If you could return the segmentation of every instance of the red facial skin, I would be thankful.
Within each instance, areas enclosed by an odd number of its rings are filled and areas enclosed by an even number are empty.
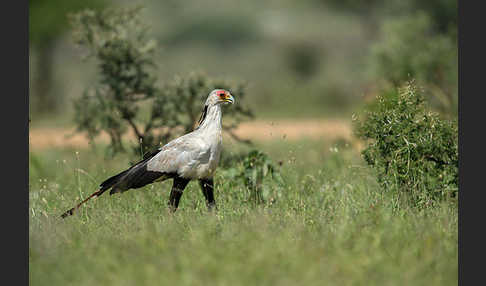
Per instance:
[[[221,99],[225,99],[226,97],[226,92],[223,90],[219,90],[218,89],[217,94]]]

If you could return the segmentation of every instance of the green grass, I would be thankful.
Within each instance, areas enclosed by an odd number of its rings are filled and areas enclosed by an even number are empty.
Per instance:
[[[280,141],[258,144],[259,148],[270,154],[274,161],[282,161],[283,188],[266,182],[275,195],[275,201],[258,207],[246,201],[248,194],[241,183],[228,181],[223,170],[217,173],[215,194],[219,209],[216,213],[207,213],[201,191],[195,182],[190,183],[182,198],[179,210],[173,216],[168,213],[167,205],[170,181],[112,196],[104,195],[89,202],[70,218],[61,221],[60,214],[94,191],[101,180],[128,166],[129,159],[122,156],[112,159],[105,159],[101,149],[87,150],[56,149],[30,153],[29,236],[29,271],[30,285],[456,285],[458,280],[458,235],[457,204],[446,202],[437,207],[421,211],[410,207],[394,195],[381,192],[372,172],[365,166],[355,150],[340,145],[338,153],[329,151],[332,142],[307,141],[293,142]],[[225,143],[228,149],[236,146]]]

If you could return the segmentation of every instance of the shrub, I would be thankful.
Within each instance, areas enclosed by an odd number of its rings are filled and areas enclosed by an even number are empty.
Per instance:
[[[408,194],[415,206],[428,206],[438,199],[449,197],[455,197],[458,191],[458,135],[457,122],[441,119],[437,114],[427,110],[422,93],[417,88],[414,82],[410,81],[403,87],[397,91],[385,92],[379,96],[376,101],[368,107],[361,121],[354,117],[355,131],[360,138],[365,140],[367,144],[362,153],[364,160],[377,171],[378,181],[385,190]]]
[[[227,177],[228,181],[237,182],[243,182],[249,193],[248,201],[254,204],[262,204],[266,202],[274,202],[279,195],[280,188],[273,188],[273,183],[275,182],[282,186],[283,180],[278,169],[274,164],[268,155],[261,151],[254,149],[246,153],[241,153],[233,155],[224,155],[221,164],[226,167],[223,172],[223,176]]]
[[[78,132],[86,132],[91,141],[104,130],[110,137],[111,143],[108,150],[112,155],[127,150],[121,138],[131,129],[136,139],[131,148],[135,154],[139,155],[176,136],[192,130],[208,93],[215,88],[223,88],[231,91],[240,103],[230,107],[228,112],[233,115],[231,124],[224,125],[224,130],[238,140],[232,131],[243,119],[252,117],[251,111],[243,107],[241,103],[245,93],[243,84],[210,79],[203,75],[194,73],[185,78],[178,78],[160,88],[156,85],[154,53],[156,46],[155,40],[148,37],[147,28],[140,20],[140,7],[125,9],[108,9],[98,12],[86,10],[70,16],[74,31],[74,38],[77,44],[88,49],[89,55],[97,59],[100,75],[99,85],[95,88],[88,90],[74,102],[75,110],[75,120]]]

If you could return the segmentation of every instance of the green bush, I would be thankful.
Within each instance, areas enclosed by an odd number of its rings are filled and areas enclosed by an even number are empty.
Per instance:
[[[127,150],[123,143],[123,137],[130,129],[134,135],[136,143],[131,146],[134,154],[139,155],[185,132],[192,131],[201,111],[204,101],[211,90],[217,88],[228,89],[239,103],[228,108],[227,113],[231,114],[231,123],[223,126],[224,130],[236,139],[242,141],[232,131],[243,119],[253,117],[251,111],[243,107],[242,101],[245,95],[244,84],[232,83],[220,80],[212,80],[201,74],[194,73],[185,78],[178,78],[160,88],[156,84],[154,52],[156,48],[155,40],[148,37],[147,28],[141,21],[140,16],[141,7],[127,9],[107,9],[100,12],[86,10],[70,16],[74,31],[74,38],[77,44],[89,50],[89,55],[96,58],[100,72],[99,83],[97,87],[86,91],[83,96],[75,100],[75,121],[78,132],[86,132],[91,141],[104,130],[110,137],[111,143],[108,150],[112,155]]]
[[[458,191],[458,135],[457,122],[442,119],[435,113],[428,110],[424,102],[424,97],[413,81],[396,91],[384,92],[367,109],[362,120],[354,116],[355,131],[359,138],[364,139],[367,145],[362,152],[365,161],[377,171],[378,179],[385,191],[396,191],[400,194],[407,194],[416,206],[429,206],[439,199],[456,196]]]
[[[243,182],[244,185],[249,194],[247,201],[254,204],[273,203],[281,195],[279,192],[281,188],[274,188],[274,184],[275,182],[282,186],[283,180],[277,167],[266,153],[256,149],[252,149],[247,153],[240,153],[232,155],[225,155],[222,159],[221,165],[226,166],[223,172],[223,176],[233,183]]]

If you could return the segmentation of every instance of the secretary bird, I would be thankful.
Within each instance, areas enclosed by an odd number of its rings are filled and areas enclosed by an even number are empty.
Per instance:
[[[194,179],[198,180],[209,210],[216,206],[213,191],[213,176],[219,162],[222,148],[222,117],[221,104],[234,103],[234,98],[228,91],[221,89],[215,89],[209,95],[206,101],[200,118],[198,127],[193,131],[173,140],[154,151],[145,155],[143,159],[128,169],[107,179],[100,184],[99,189],[76,206],[61,215],[62,219],[70,215],[83,204],[93,197],[98,197],[111,188],[110,195],[123,192],[132,189],[136,189],[155,182],[159,182],[173,178],[173,183],[170,194],[169,207],[173,213],[177,210],[180,199],[187,184]]]

